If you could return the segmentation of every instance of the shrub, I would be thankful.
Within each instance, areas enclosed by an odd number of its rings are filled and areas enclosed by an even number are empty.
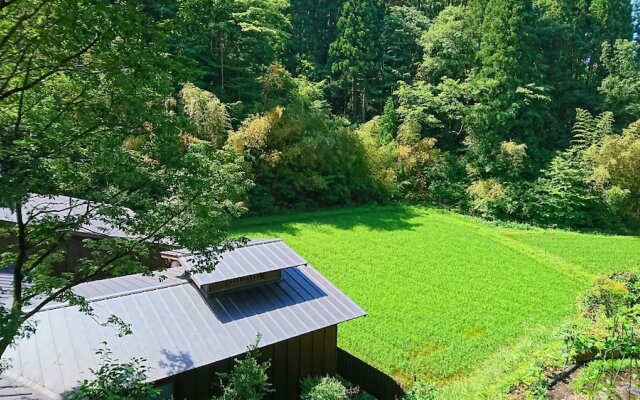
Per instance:
[[[301,400],[348,400],[349,398],[346,387],[337,379],[333,377],[326,376],[324,377],[311,377],[304,379],[301,383]]]
[[[605,223],[606,208],[601,199],[589,184],[589,171],[575,152],[570,151],[557,155],[546,169],[542,171],[542,176],[536,180],[525,196],[524,215],[526,220],[545,226],[588,228],[599,226]]]
[[[640,121],[631,124],[621,135],[608,135],[596,145],[592,146],[584,152],[592,168],[590,179],[597,191],[603,195],[610,209],[636,222],[640,222]]]
[[[565,333],[566,350],[569,355],[591,354],[598,358],[640,358],[640,350],[637,333],[640,329],[640,276],[636,273],[616,273],[606,277],[598,278],[594,284],[584,292],[580,299],[583,319],[579,320],[567,329]]]
[[[504,214],[508,205],[507,189],[502,183],[495,179],[488,179],[486,180],[479,180],[474,182],[468,187],[467,192],[471,198],[472,204],[472,211],[486,218],[499,216]]]
[[[258,362],[259,352],[257,344],[250,346],[243,359],[235,359],[235,364],[231,373],[219,373],[223,392],[223,395],[213,399],[218,400],[260,400],[267,394],[272,391],[271,385],[268,381],[267,371],[270,365],[269,361],[262,363]]]
[[[583,295],[580,303],[583,314],[594,321],[601,313],[607,317],[611,317],[615,314],[627,303],[629,295],[629,291],[625,283],[622,281],[604,277],[598,277],[594,285],[585,291]]]
[[[147,373],[149,369],[145,364],[145,360],[141,358],[135,358],[128,362],[120,363],[114,359],[111,351],[105,347],[95,352],[101,360],[101,366],[96,370],[90,369],[95,378],[88,380],[83,380],[76,389],[65,398],[69,400],[129,400],[152,399],[159,395],[160,391],[151,383],[147,382]]]

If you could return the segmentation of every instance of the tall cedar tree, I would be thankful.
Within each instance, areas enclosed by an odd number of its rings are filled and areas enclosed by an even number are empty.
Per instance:
[[[428,26],[429,19],[414,7],[400,6],[392,6],[387,9],[384,17],[383,28],[383,51],[384,81],[383,94],[387,95],[395,90],[398,81],[410,82],[416,74],[419,61],[422,56],[422,49],[419,43],[419,39]]]
[[[539,37],[542,54],[547,64],[545,79],[548,83],[553,104],[552,113],[555,123],[549,127],[556,133],[553,143],[558,149],[568,145],[575,114],[576,108],[594,109],[600,101],[596,89],[598,84],[592,77],[590,65],[597,55],[592,32],[594,24],[593,18],[589,11],[589,6],[584,0],[552,0],[544,7],[540,22]]]
[[[345,100],[344,114],[350,109],[353,120],[365,121],[367,116],[367,104],[377,77],[379,54],[379,31],[380,25],[378,9],[372,0],[346,0],[342,8],[337,24],[338,32],[336,40],[330,46],[330,54],[332,61],[331,72],[337,76],[339,82],[345,86],[351,100],[347,105]]]
[[[599,43],[605,42],[612,43],[617,39],[631,39],[633,34],[632,13],[632,6],[630,0],[592,0],[590,6],[590,10],[596,20],[597,24],[594,30],[595,36]]]
[[[541,81],[541,70],[536,33],[536,18],[531,0],[489,0],[486,4],[481,25],[481,46],[478,52],[479,71],[472,81],[478,93],[477,98],[478,104],[471,119],[472,136],[468,142],[472,161],[480,165],[482,170],[495,174],[494,158],[502,142],[513,140],[518,143],[524,143],[537,154],[545,142],[544,133],[545,112],[544,90],[538,86]]]
[[[289,63],[293,70],[306,74],[310,79],[318,78],[322,79],[330,73],[329,62],[329,45],[335,40],[337,33],[337,24],[339,13],[343,0],[291,0],[291,15],[292,39],[289,43]],[[308,66],[304,64],[312,63]]]
[[[280,59],[289,36],[290,23],[285,11],[289,6],[289,0],[181,0],[177,24],[176,51],[195,63],[200,73],[199,86],[217,94],[224,102],[240,102],[232,111],[236,119],[242,119],[249,114],[262,111],[255,109],[255,102],[259,101],[261,94],[258,78],[271,63]]]

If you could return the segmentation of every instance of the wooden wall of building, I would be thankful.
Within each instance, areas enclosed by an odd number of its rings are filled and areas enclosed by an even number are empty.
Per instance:
[[[65,250],[65,259],[55,265],[55,272],[59,274],[72,271],[80,258],[86,258],[90,256],[91,252],[84,244],[84,240],[101,240],[89,236],[77,234],[73,234],[70,238],[62,243],[62,246]],[[163,269],[168,266],[168,262],[161,257],[160,252],[166,250],[166,246],[154,245],[154,249],[150,252],[150,256],[141,262],[146,266],[153,270]],[[9,246],[15,246],[17,242],[16,237],[10,237],[6,238],[0,238],[0,252],[8,251]],[[31,249],[30,254],[35,252]],[[5,267],[0,265],[0,268]]]
[[[271,366],[268,372],[270,382],[275,390],[267,399],[298,399],[300,392],[300,381],[306,377],[317,375],[335,375],[337,370],[337,326],[332,326],[316,331],[262,348],[262,359],[271,359]],[[216,363],[179,374],[159,383],[160,384],[172,383],[175,400],[198,400],[211,399],[212,395],[219,394],[219,381],[216,372],[229,372],[233,366],[233,359],[228,359]]]

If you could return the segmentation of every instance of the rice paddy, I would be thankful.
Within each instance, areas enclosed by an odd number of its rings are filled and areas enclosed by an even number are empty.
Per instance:
[[[372,207],[296,214],[285,216],[247,219],[239,222],[235,232],[250,237],[280,237],[367,311],[369,316],[341,325],[339,329],[339,346],[389,374],[409,384],[414,378],[434,381],[446,386],[459,383],[475,373],[493,358],[512,347],[520,346],[534,332],[550,332],[562,325],[574,310],[576,296],[597,274],[623,269],[640,269],[640,238],[582,234],[540,229],[520,230],[495,226],[449,212],[422,208]]]

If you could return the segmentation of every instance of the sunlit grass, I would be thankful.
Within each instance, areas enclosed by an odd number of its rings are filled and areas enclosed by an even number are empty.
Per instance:
[[[238,224],[237,233],[252,237],[281,237],[368,312],[369,316],[339,326],[339,345],[382,370],[407,382],[417,378],[459,385],[461,380],[477,373],[478,368],[510,347],[527,340],[531,332],[549,332],[561,325],[574,309],[576,295],[587,285],[595,273],[640,267],[640,238],[612,237],[542,230],[521,231],[493,226],[451,213],[431,209],[382,207],[348,209],[244,220]]]

